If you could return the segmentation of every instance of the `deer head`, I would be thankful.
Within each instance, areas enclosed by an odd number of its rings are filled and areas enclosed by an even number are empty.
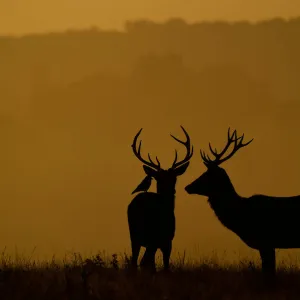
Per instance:
[[[239,149],[248,145],[253,141],[253,139],[243,145],[244,134],[238,138],[236,130],[234,130],[233,134],[230,134],[230,127],[228,130],[228,139],[227,143],[221,152],[217,153],[217,149],[214,150],[209,142],[209,147],[211,152],[215,159],[213,160],[201,150],[200,151],[201,156],[204,164],[207,168],[207,171],[203,173],[200,177],[186,187],[185,190],[190,194],[196,194],[205,196],[209,197],[222,194],[225,196],[229,191],[233,188],[229,178],[226,171],[219,165],[231,158]],[[232,143],[234,145],[233,150],[228,155],[224,157],[225,154]]]
[[[134,138],[132,146],[133,152],[138,159],[144,164],[143,168],[147,176],[144,179],[139,185],[133,192],[134,193],[140,191],[147,191],[150,187],[152,178],[156,179],[157,185],[157,193],[162,194],[175,194],[175,187],[177,179],[177,176],[183,175],[189,165],[189,161],[193,154],[193,146],[190,145],[190,138],[188,134],[185,129],[181,125],[181,127],[185,134],[186,138],[185,142],[180,140],[172,135],[171,136],[178,142],[182,144],[186,147],[186,155],[184,159],[178,162],[177,161],[177,150],[175,150],[175,158],[173,163],[171,167],[166,170],[161,168],[160,162],[156,156],[156,163],[154,163],[150,156],[148,152],[148,157],[149,161],[142,158],[141,153],[141,147],[142,141],[139,142],[139,147],[136,146],[137,140],[142,130],[141,128]]]

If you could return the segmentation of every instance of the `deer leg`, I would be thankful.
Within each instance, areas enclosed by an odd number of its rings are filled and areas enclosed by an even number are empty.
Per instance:
[[[167,271],[169,270],[169,265],[170,257],[172,249],[172,241],[167,241],[169,242],[165,243],[161,249],[161,250],[163,254],[163,260],[164,266],[164,270]]]
[[[140,264],[142,270],[148,270],[152,272],[156,272],[155,261],[155,256],[157,249],[156,247],[153,247],[149,246],[151,247],[147,247],[143,257]]]
[[[151,272],[155,273],[156,271],[155,261],[155,257],[157,250],[157,248],[153,248],[153,250],[151,247],[149,257],[149,267]]]
[[[276,262],[275,249],[270,248],[268,249],[261,249],[259,250],[261,258],[262,264],[262,271],[267,274],[274,275],[276,271]]]
[[[141,246],[140,244],[136,242],[132,242],[131,245],[132,250],[131,265],[133,269],[137,269],[137,266],[138,258]]]

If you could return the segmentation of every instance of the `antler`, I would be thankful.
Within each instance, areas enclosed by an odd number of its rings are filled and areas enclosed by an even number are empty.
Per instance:
[[[148,154],[149,161],[146,160],[141,157],[141,147],[142,141],[140,140],[139,146],[137,150],[136,145],[136,143],[139,136],[142,130],[142,128],[141,128],[134,138],[132,146],[133,151],[136,157],[142,162],[146,165],[147,165],[152,168],[158,170],[160,169],[160,163],[157,157],[156,156],[156,160],[158,164],[155,164],[152,160],[149,153]]]
[[[233,156],[239,149],[248,145],[253,141],[253,139],[248,142],[244,144],[242,143],[244,138],[244,133],[241,137],[237,137],[237,132],[235,129],[232,135],[230,135],[230,127],[228,130],[228,140],[226,145],[223,150],[219,153],[218,154],[217,149],[213,150],[211,145],[209,142],[209,147],[212,154],[214,155],[215,159],[211,161],[210,157],[200,150],[200,153],[203,160],[206,165],[219,165]],[[232,143],[234,143],[234,147],[232,151],[227,157],[223,158],[221,157],[225,154],[229,147]]]
[[[182,125],[181,127],[184,132],[187,139],[186,142],[180,140],[171,134],[171,137],[175,139],[177,141],[185,146],[187,151],[185,158],[181,161],[177,162],[177,150],[175,150],[175,157],[174,161],[172,165],[172,169],[174,169],[190,160],[193,154],[193,145],[191,148],[190,142],[190,138],[188,134],[185,129],[184,129]]]

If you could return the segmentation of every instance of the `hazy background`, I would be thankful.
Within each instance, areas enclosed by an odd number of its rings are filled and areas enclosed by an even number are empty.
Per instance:
[[[208,20],[213,21],[222,19],[231,21],[236,20],[249,20],[254,21],[278,17],[288,18],[300,15],[300,2],[296,0],[195,0],[125,0],[16,0],[0,0],[0,32],[5,34],[10,33],[16,34],[31,32],[40,32],[56,30],[60,30],[68,28],[79,28],[88,27],[92,25],[99,26],[104,29],[123,29],[124,20],[134,20],[140,18],[149,18],[155,21],[163,21],[171,17],[180,17],[190,22],[202,20]]]
[[[126,208],[132,198],[131,192],[145,176],[141,164],[133,155],[130,145],[135,134],[142,126],[143,154],[157,155],[167,169],[174,159],[174,147],[184,156],[183,148],[170,137],[170,133],[182,138],[181,124],[188,130],[195,148],[195,153],[188,171],[178,179],[176,205],[177,231],[174,243],[177,250],[187,250],[190,254],[209,253],[213,250],[255,255],[234,234],[223,228],[208,205],[205,197],[187,195],[182,189],[205,170],[199,155],[200,147],[207,151],[209,140],[219,149],[226,141],[228,125],[245,134],[245,139],[255,138],[253,143],[238,153],[224,165],[239,193],[244,196],[259,193],[281,196],[300,194],[300,148],[299,137],[300,18],[262,20],[254,24],[244,21],[230,23],[226,21],[193,23],[194,20],[235,19],[253,20],[278,16],[289,17],[300,13],[300,4],[296,5],[296,1],[259,1],[244,1],[241,7],[238,1],[202,1],[200,5],[193,1],[148,1],[138,4],[132,1],[110,1],[110,6],[102,1],[25,1],[0,0],[0,28],[3,35],[0,39],[0,115],[1,145],[0,194],[1,200],[0,235],[0,248],[7,246],[9,250],[31,251],[36,245],[39,255],[63,254],[67,251],[78,251],[86,253],[100,249],[115,253],[129,248]],[[157,21],[124,21],[145,18]],[[19,38],[8,34],[28,33]],[[57,33],[46,32],[59,29]],[[176,15],[183,18],[170,18]]]

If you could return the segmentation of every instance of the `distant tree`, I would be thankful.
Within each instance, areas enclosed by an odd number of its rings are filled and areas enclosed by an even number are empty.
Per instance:
[[[132,21],[126,21],[124,26],[126,31],[130,33],[130,32],[137,31],[143,31],[148,29],[151,28],[156,25],[156,23],[152,21],[145,19],[140,19],[142,20]]]

